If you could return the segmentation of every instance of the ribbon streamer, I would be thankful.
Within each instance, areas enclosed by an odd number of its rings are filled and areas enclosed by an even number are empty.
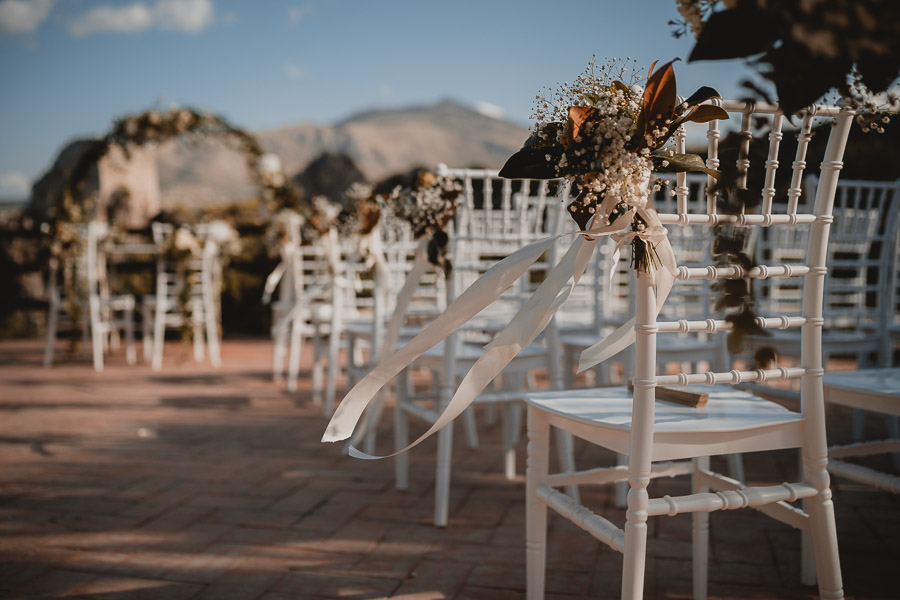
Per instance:
[[[663,269],[655,269],[651,266],[657,301],[656,312],[658,314],[665,302],[674,284],[677,267],[675,255],[667,236],[667,232],[653,208],[638,208],[637,212],[649,227],[645,230],[612,235],[617,244],[611,258],[610,280],[619,261],[622,247],[637,236],[649,243],[655,243],[655,248]],[[635,329],[636,320],[633,318],[580,354],[577,373],[587,370],[614,356],[634,343],[636,338]]]
[[[630,223],[634,213],[630,211],[609,224],[576,233],[583,234],[571,246],[561,262],[548,273],[547,278],[509,323],[486,348],[485,354],[479,358],[464,378],[451,401],[430,429],[407,447],[388,456],[392,456],[415,446],[458,416],[508,363],[544,329],[584,272],[599,238],[623,231]],[[352,433],[364,409],[384,385],[428,350],[457,330],[497,298],[527,271],[562,235],[533,242],[508,256],[492,267],[465,291],[439,316],[418,335],[370,372],[351,389],[339,406],[328,425],[321,441],[333,442],[348,438]],[[385,458],[368,455],[352,447],[349,454],[359,458]],[[567,291],[560,293],[569,279],[573,282]]]

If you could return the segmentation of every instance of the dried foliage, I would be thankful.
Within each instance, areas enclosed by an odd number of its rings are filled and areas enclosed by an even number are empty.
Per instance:
[[[703,86],[682,103],[678,101],[672,60],[654,72],[655,61],[650,67],[645,88],[637,84],[643,79],[631,60],[621,61],[614,59],[598,67],[593,59],[571,86],[566,82],[548,96],[538,94],[534,133],[521,150],[509,158],[499,175],[509,178],[542,179],[561,177],[567,178],[580,193],[568,207],[569,213],[583,231],[593,219],[595,224],[608,223],[616,216],[644,202],[649,191],[651,171],[676,172],[704,172],[717,178],[719,172],[708,168],[698,155],[677,153],[666,145],[681,125],[687,122],[704,122],[727,117],[727,113],[719,107],[703,103],[720,95],[712,88]],[[633,257],[638,269],[647,271],[654,259],[654,249],[640,237],[635,237]],[[639,232],[646,224],[636,217],[632,227]]]
[[[721,3],[704,0],[677,0],[679,12],[692,14],[690,28],[700,30],[689,60],[714,60],[744,58],[772,85],[785,112],[789,114],[815,102],[833,89],[860,114],[860,123],[877,131],[881,125],[882,111],[900,109],[900,97],[893,86],[900,74],[900,3],[895,0],[729,0]],[[753,84],[749,84],[758,96],[766,92]],[[681,26],[674,34],[679,36],[685,30]],[[723,10],[710,10],[716,4]]]

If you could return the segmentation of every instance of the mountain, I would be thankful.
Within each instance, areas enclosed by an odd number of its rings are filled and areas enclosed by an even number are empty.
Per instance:
[[[484,115],[451,99],[432,105],[404,108],[370,110],[352,116],[333,125],[305,123],[256,133],[262,147],[280,157],[286,175],[294,176],[324,152],[349,155],[369,180],[375,181],[418,166],[431,167],[442,162],[450,166],[500,168],[508,157],[520,147],[530,133],[525,127]],[[189,140],[161,144],[156,151],[164,206],[185,203],[191,205],[215,203],[247,197],[255,192],[241,155],[221,141],[208,139]]]

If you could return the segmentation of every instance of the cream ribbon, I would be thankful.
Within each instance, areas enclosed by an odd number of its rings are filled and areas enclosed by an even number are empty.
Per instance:
[[[546,326],[561,304],[566,300],[583,273],[600,238],[624,231],[631,223],[634,212],[630,210],[612,223],[581,232],[558,265],[551,270],[544,281],[508,324],[485,349],[484,353],[467,373],[450,402],[429,430],[405,448],[388,456],[393,456],[417,445],[457,417],[524,347],[531,343]],[[556,236],[534,242],[509,255],[491,268],[466,290],[439,316],[418,335],[380,364],[356,384],[344,398],[327,426],[322,441],[340,441],[351,436],[363,411],[382,387],[429,349],[449,336],[496,299],[528,270],[561,236]],[[350,446],[350,454],[358,458],[380,458],[362,452]],[[571,279],[568,289],[563,289]]]
[[[662,268],[657,270],[651,265],[653,281],[656,291],[657,306],[656,313],[658,314],[665,302],[674,284],[677,267],[675,255],[667,236],[667,232],[654,209],[642,207],[637,209],[637,214],[643,218],[647,226],[646,230],[617,233],[611,236],[617,243],[610,260],[609,278],[612,284],[612,277],[620,259],[622,247],[627,243],[638,237],[653,245],[660,260]],[[636,320],[633,318],[595,344],[585,350],[580,354],[577,372],[580,373],[609,359],[625,349],[635,342],[635,328]]]

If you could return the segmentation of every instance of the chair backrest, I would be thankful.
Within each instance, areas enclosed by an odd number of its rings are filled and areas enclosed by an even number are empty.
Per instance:
[[[843,180],[838,182],[834,198],[833,221],[830,230],[827,263],[830,271],[825,283],[823,316],[826,330],[861,331],[876,335],[887,326],[895,235],[900,207],[900,195],[897,182]],[[788,264],[802,264],[810,233],[807,228],[778,229],[770,227],[760,236],[756,254],[758,262],[776,262]],[[798,281],[787,279],[768,279],[760,281],[757,289],[759,307],[770,312],[796,311],[800,307],[802,288]],[[805,181],[805,205],[810,206],[818,188],[818,178],[811,174]]]
[[[464,190],[459,199],[450,237],[450,253],[453,263],[453,285],[448,287],[448,301],[472,284],[479,276],[501,259],[529,243],[558,233],[568,196],[568,187],[560,180],[548,181],[501,179],[496,170],[480,169],[457,169],[439,165],[436,174],[459,179]],[[510,306],[517,306],[540,284],[540,275],[523,278],[487,310],[505,310]],[[553,257],[547,257],[547,261],[538,261],[531,270],[534,274],[546,270]]]
[[[674,374],[657,376],[656,336],[677,333],[713,332],[733,329],[733,324],[725,319],[687,320],[657,320],[656,290],[651,274],[636,275],[636,356],[634,376],[633,451],[649,452],[653,431],[653,407],[656,385],[677,385],[758,382],[804,377],[802,399],[805,415],[823,416],[821,377],[824,371],[821,357],[822,301],[824,296],[827,252],[834,199],[852,114],[835,107],[813,107],[799,114],[800,129],[796,154],[783,158],[780,152],[786,118],[777,106],[730,101],[714,101],[730,113],[739,114],[741,123],[734,188],[747,190],[749,170],[758,169],[764,173],[758,212],[754,214],[741,210],[735,214],[720,214],[716,189],[711,180],[706,190],[707,200],[705,210],[690,212],[684,190],[685,175],[678,175],[676,212],[661,212],[658,219],[672,232],[684,226],[734,226],[742,228],[810,228],[804,265],[761,264],[748,270],[738,265],[717,265],[710,259],[706,266],[679,265],[674,286],[686,280],[713,280],[742,278],[803,277],[801,314],[759,315],[755,323],[762,328],[802,327],[803,354],[800,367],[763,370]],[[816,197],[810,212],[798,212],[799,191],[806,165],[805,156],[813,124],[822,118],[834,119],[824,159],[820,166]],[[762,121],[769,123],[768,152],[763,164],[752,164],[750,158],[751,126]],[[720,121],[708,123],[708,168],[720,168]],[[784,202],[776,202],[775,177],[779,164],[787,164],[791,170],[791,184]]]

